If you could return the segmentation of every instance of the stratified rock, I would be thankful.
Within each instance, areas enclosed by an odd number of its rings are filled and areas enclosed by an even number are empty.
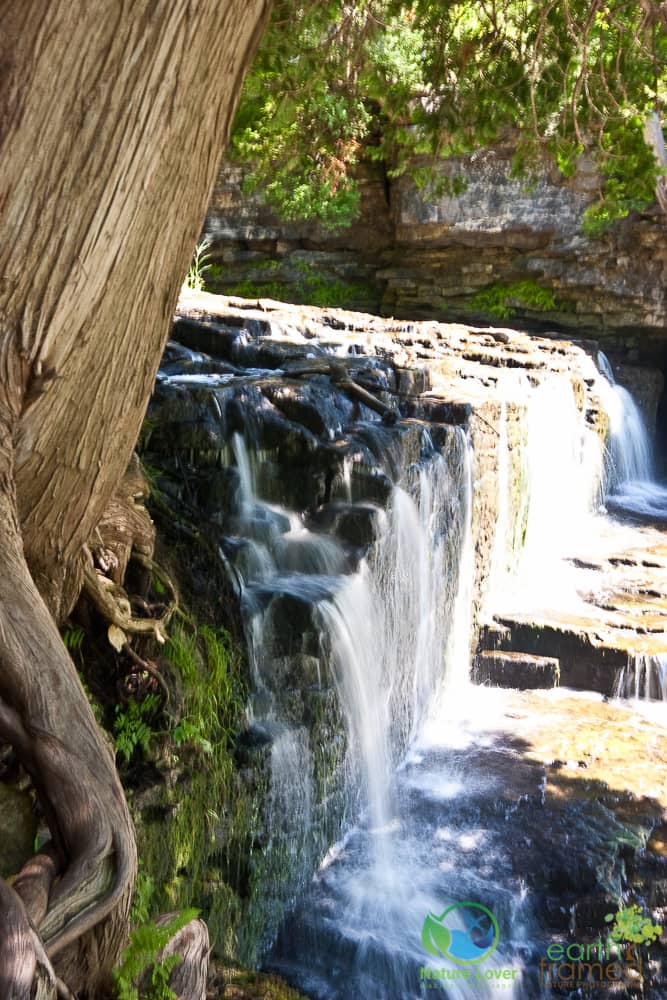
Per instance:
[[[494,686],[521,689],[548,689],[558,686],[560,679],[559,661],[554,657],[541,656],[515,651],[482,650],[478,653],[473,663],[472,679],[476,683],[489,683]]]

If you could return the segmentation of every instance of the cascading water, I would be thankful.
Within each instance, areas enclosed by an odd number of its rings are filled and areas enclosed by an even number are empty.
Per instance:
[[[218,381],[203,405],[202,451],[215,450],[215,474],[206,466],[201,493],[223,499],[211,518],[225,536],[220,546],[237,579],[255,681],[247,745],[262,755],[270,783],[266,810],[255,820],[253,865],[269,857],[258,891],[278,904],[268,918],[266,904],[252,911],[251,920],[267,920],[260,949],[272,943],[286,903],[292,911],[268,959],[315,1000],[412,1000],[425,994],[449,998],[508,996],[529,1000],[544,995],[537,971],[554,932],[575,933],[573,897],[563,903],[563,881],[585,871],[587,887],[595,885],[603,867],[605,897],[620,894],[621,876],[608,877],[606,842],[617,837],[606,800],[593,815],[599,829],[590,867],[568,869],[576,846],[586,852],[589,828],[570,841],[572,819],[598,807],[588,795],[567,813],[565,800],[575,786],[580,758],[560,760],[559,748],[544,766],[533,759],[534,733],[526,719],[565,692],[538,692],[535,700],[467,686],[476,551],[470,521],[484,487],[474,497],[468,433],[445,421],[469,420],[461,403],[450,410],[437,395],[406,420],[394,408],[392,427],[352,404],[328,382],[296,386],[287,376],[279,385],[274,371],[254,370],[234,385]],[[572,378],[558,349],[554,368],[540,363],[527,372],[500,365],[485,386],[507,382],[498,436],[499,511],[489,607],[540,605],[565,589],[567,559],[589,535],[601,474],[599,440],[586,419],[594,373],[582,363]],[[441,960],[446,933],[460,941],[469,928],[459,908],[485,905],[503,929],[494,951],[475,970]],[[619,684],[625,697],[665,688],[663,664],[636,656]],[[243,332],[228,351],[236,366],[245,354],[253,365],[271,360],[272,345]],[[367,359],[354,357],[378,394],[397,383],[378,356]],[[311,358],[320,350],[313,339],[291,334],[287,363],[296,344]],[[548,771],[554,836],[542,816],[549,806]],[[310,887],[306,880],[334,840]]]
[[[401,751],[417,731],[441,680],[451,694],[460,693],[467,676],[471,622],[472,548],[469,541],[471,480],[469,447],[463,431],[456,428],[444,454],[432,454],[411,470],[409,488],[394,487],[380,535],[367,561],[321,609],[324,643],[330,645],[350,742],[350,760],[359,762],[363,772],[361,801],[368,801],[372,825],[383,828],[392,815],[388,801],[389,780]]]
[[[494,995],[493,986],[481,974],[469,981],[454,974],[448,983],[425,982],[424,927],[429,916],[458,905],[460,899],[492,898],[495,916],[516,931],[485,964],[486,976],[502,976],[510,962],[504,995],[523,996],[523,928],[530,924],[525,893],[511,880],[477,879],[473,855],[502,858],[501,843],[475,815],[480,788],[450,758],[466,707],[469,668],[474,557],[471,529],[472,477],[470,450],[463,433],[457,432],[454,451],[419,467],[415,498],[399,486],[392,494],[387,529],[368,562],[366,580],[353,580],[324,608],[328,632],[333,638],[352,746],[360,744],[368,775],[369,814],[328,854],[311,888],[292,913],[270,963],[317,1000],[344,1000],[355,996],[389,1000],[410,1000],[436,988],[439,996],[486,998]],[[400,733],[399,747],[410,741],[411,749],[397,771],[391,773],[398,754],[386,746]],[[454,861],[461,849],[473,863],[464,872]]]
[[[609,420],[609,446],[606,475],[605,500],[610,509],[660,521],[667,519],[667,489],[656,482],[651,444],[644,419],[639,408],[628,390],[617,383],[611,366],[605,355],[601,351],[598,355],[598,365],[608,384],[609,390],[604,395],[604,401]]]

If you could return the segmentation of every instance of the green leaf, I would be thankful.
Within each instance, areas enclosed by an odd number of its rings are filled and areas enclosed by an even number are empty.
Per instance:
[[[422,944],[426,951],[437,958],[442,957],[446,959],[451,941],[451,935],[448,929],[441,924],[433,914],[429,914],[425,920],[423,925],[421,937]]]

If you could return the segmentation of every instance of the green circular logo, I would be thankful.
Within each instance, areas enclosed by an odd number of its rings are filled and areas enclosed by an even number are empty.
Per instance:
[[[460,902],[451,905],[439,916],[429,913],[423,924],[421,938],[422,944],[426,951],[437,958],[442,957],[460,965],[471,965],[485,961],[495,952],[499,939],[499,925],[493,913],[486,907],[481,904],[472,902]]]

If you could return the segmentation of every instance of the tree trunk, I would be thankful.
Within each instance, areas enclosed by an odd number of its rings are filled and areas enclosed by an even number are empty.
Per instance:
[[[0,0],[0,154],[3,166],[0,187],[0,741],[10,742],[32,777],[53,835],[53,849],[35,859],[14,886],[0,892],[0,979],[3,997],[29,998],[44,962],[30,922],[37,927],[58,975],[76,992],[94,996],[123,943],[136,864],[134,834],[111,752],[98,729],[55,623],[67,614],[80,590],[83,568],[82,551],[127,466],[140,426],[169,329],[180,285],[198,235],[243,78],[270,7],[270,0],[31,0],[21,4]]]

